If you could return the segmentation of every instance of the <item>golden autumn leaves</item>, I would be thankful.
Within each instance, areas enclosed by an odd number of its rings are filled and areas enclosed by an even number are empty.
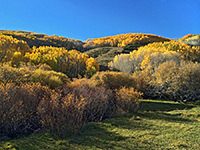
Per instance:
[[[141,47],[137,50],[135,50],[129,54],[125,54],[117,55],[109,65],[112,68],[114,68],[130,74],[138,70],[144,69],[148,66],[150,66],[154,68],[158,66],[160,64],[168,60],[180,61],[180,59],[186,60],[187,61],[200,62],[200,47],[190,46],[186,44],[174,41],[170,41],[168,42],[157,42],[151,43],[145,46]],[[127,66],[125,67],[122,66]]]
[[[99,66],[95,59],[93,58],[89,58],[89,56],[78,51],[74,50],[69,51],[62,47],[62,48],[47,46],[42,46],[38,48],[34,46],[31,50],[27,43],[22,40],[18,40],[10,36],[1,35],[0,38],[0,57],[1,55],[0,61],[3,62],[7,62],[11,61],[11,64],[16,67],[20,65],[20,61],[24,61],[26,62],[30,61],[35,64],[37,65],[41,63],[44,64],[48,64],[53,70],[65,73],[67,75],[71,78],[74,78],[86,76],[91,76],[99,70]]]
[[[86,44],[82,45],[86,48],[97,47],[107,46],[118,47],[122,47],[126,46],[130,44],[134,45],[135,44],[141,44],[146,43],[144,44],[155,42],[159,42],[170,41],[170,39],[150,34],[134,33],[129,33],[127,34],[123,34],[107,37],[100,38],[94,39],[90,39],[86,41]]]

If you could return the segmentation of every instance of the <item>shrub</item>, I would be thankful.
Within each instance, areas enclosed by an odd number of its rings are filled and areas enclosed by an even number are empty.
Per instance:
[[[134,77],[135,83],[135,89],[138,89],[136,90],[143,93],[143,98],[154,98],[152,94],[153,92],[154,94],[153,88],[150,84],[150,83],[152,79],[152,75],[149,69],[148,68],[146,69],[141,71],[137,71],[132,74],[133,79]]]
[[[0,84],[0,116],[1,120],[0,129],[0,134],[12,137],[17,135],[19,134],[23,134],[32,133],[32,132],[40,127],[40,118],[37,113],[37,108],[41,100],[45,100],[48,99],[51,94],[51,90],[50,90],[46,87],[44,87],[37,83],[38,84],[24,84],[20,86],[16,86],[15,84],[8,83],[6,84]]]
[[[32,81],[30,79],[30,78],[32,71],[31,71],[27,68],[14,68],[8,65],[9,64],[5,64],[1,66],[0,67],[0,82],[3,83],[14,83],[18,84],[28,82]]]
[[[58,131],[62,136],[63,133],[62,129],[69,129],[75,131],[80,128],[89,121],[99,121],[106,117],[110,115],[111,111],[111,107],[115,107],[111,104],[113,96],[111,90],[107,89],[103,86],[97,86],[94,82],[87,79],[78,79],[73,81],[70,86],[64,86],[56,90],[58,94],[54,94],[49,100],[43,100],[40,104],[39,109],[39,113],[42,117],[42,121],[43,125],[48,127],[54,131]]]
[[[139,105],[139,99],[140,99],[142,95],[143,94],[134,90],[136,89],[132,88],[127,88],[123,87],[119,89],[116,92],[116,104],[119,109],[121,109],[126,112],[134,112],[138,111]]]
[[[59,72],[52,71],[48,65],[41,65],[37,66],[27,65],[24,64],[18,68],[11,67],[10,65],[6,64],[2,65],[4,66],[0,66],[0,82],[5,83],[14,83],[19,85],[23,83],[32,82],[39,82],[43,85],[47,85],[52,88],[54,88],[60,86],[69,82],[69,81],[68,77],[64,74]],[[44,69],[46,70],[43,70]]]
[[[52,88],[54,88],[60,86],[69,82],[69,81],[68,77],[64,74],[59,72],[51,71],[47,71],[40,69],[38,69],[34,71],[31,76],[31,81],[35,82],[39,82],[43,85],[47,85]]]
[[[95,80],[96,80],[100,83],[98,84],[102,84],[106,86],[111,89],[120,89],[122,87],[135,87],[135,83],[134,78],[133,78],[129,75],[125,73],[121,72],[99,72],[97,73],[90,79]]]
[[[109,117],[113,112],[111,111],[115,109],[114,101],[114,96],[112,90],[109,89],[103,85],[99,85],[97,84],[99,83],[89,79],[77,79],[79,80],[74,80],[71,84],[71,88],[73,93],[78,95],[82,95],[85,99],[86,105],[84,115],[86,120],[89,121],[99,121],[103,119],[104,118]]]
[[[151,83],[155,88],[155,94],[160,95],[158,96],[163,97],[174,100],[187,101],[194,101],[199,99],[200,97],[200,65],[199,63],[185,62],[181,62],[181,64],[177,64],[177,63],[173,61],[169,61],[162,64],[158,67],[153,75],[153,79]]]

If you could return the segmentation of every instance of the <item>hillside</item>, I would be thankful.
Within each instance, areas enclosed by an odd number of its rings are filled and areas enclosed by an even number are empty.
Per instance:
[[[199,145],[200,97],[200,47],[187,44],[153,35],[141,34],[127,34],[97,39],[89,40],[83,42],[62,37],[19,31],[1,31],[0,38],[0,116],[1,120],[0,127],[0,150],[3,149],[199,149]],[[184,40],[195,37],[197,36],[188,36]]]
[[[109,61],[110,63],[116,55],[120,54],[125,52],[123,48],[119,47],[99,47],[101,48],[96,48],[86,51],[85,54],[87,54],[87,55],[96,59],[100,66],[100,70],[107,70],[109,69],[107,65],[108,65]]]
[[[20,40],[26,41],[29,46],[30,47],[32,48],[34,46],[38,47],[41,46],[47,46],[60,47],[64,47],[69,50],[74,49],[81,51],[84,49],[82,48],[83,42],[79,40],[69,39],[70,38],[60,37],[55,35],[51,36],[43,34],[36,33],[24,31],[12,31],[0,30],[0,35],[12,36],[12,37],[17,39]]]
[[[196,46],[200,46],[200,34],[195,35],[197,34],[189,34],[187,35],[186,35],[183,37],[179,39],[179,41],[185,43],[189,45]]]
[[[170,41],[170,39],[155,35],[151,34],[135,33],[129,33],[127,34],[121,34],[113,36],[99,38],[93,39],[88,39],[83,46],[84,48],[89,49],[99,47],[111,46],[112,47],[122,47],[126,49],[135,49],[135,47],[138,47],[142,45],[144,46],[144,45],[155,42],[159,42]]]
[[[86,50],[86,52],[85,53],[92,57],[96,58],[97,61],[100,65],[100,70],[105,70],[109,68],[107,66],[109,62],[113,60],[114,56],[118,55],[119,54],[129,53],[133,51],[133,50],[137,50],[139,47],[144,46],[150,43],[157,42],[171,41],[170,40],[170,39],[150,34],[132,33],[128,33],[130,34],[122,34],[114,36],[99,38],[95,39],[91,39],[87,40],[83,46]]]
[[[91,57],[95,58],[100,65],[100,70],[107,70],[108,68],[107,66],[109,62],[113,60],[114,56],[118,55],[119,54],[128,53],[134,50],[137,50],[139,47],[144,46],[150,43],[157,42],[171,41],[170,40],[170,39],[155,35],[150,34],[134,33],[123,34],[112,36],[93,39],[88,39],[87,41],[83,42],[79,40],[71,39],[63,37],[60,37],[55,35],[51,36],[43,34],[36,33],[24,31],[12,31],[0,30],[0,35],[11,37],[18,40],[25,41],[31,49],[34,45],[37,48],[41,46],[63,47],[69,50],[75,49],[81,52],[85,52],[85,54],[87,54]]]

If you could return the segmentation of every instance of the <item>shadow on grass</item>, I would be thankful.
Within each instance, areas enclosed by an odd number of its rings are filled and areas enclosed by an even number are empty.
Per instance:
[[[194,120],[189,119],[181,117],[181,114],[169,114],[162,112],[145,112],[141,113],[138,113],[136,114],[142,118],[144,118],[154,120],[161,120],[171,122],[194,122]]]
[[[103,149],[115,149],[115,147],[117,147],[121,149],[125,149],[124,145],[118,145],[117,142],[124,141],[127,139],[127,138],[116,133],[112,131],[113,126],[109,123],[104,123],[100,122],[98,123],[90,123],[84,128],[82,130],[79,134],[78,136],[74,136],[70,137],[70,143],[77,145],[81,145],[84,147],[96,148]]]
[[[90,123],[84,128],[82,130],[79,135],[77,135],[66,138],[73,145],[78,145],[82,147],[82,148],[97,149],[97,148],[102,149],[151,149],[151,144],[139,144],[137,141],[137,136],[132,132],[141,132],[149,130],[150,131],[154,130],[158,130],[157,125],[150,123],[146,122],[146,119],[153,120],[160,120],[170,122],[181,122],[183,123],[188,122],[192,122],[192,120],[182,117],[181,114],[169,114],[165,111],[179,110],[188,109],[193,107],[188,105],[179,103],[170,103],[159,101],[143,101],[142,104],[141,111],[137,113],[127,114],[120,117],[116,117],[104,120],[103,122],[94,123]],[[121,130],[125,130],[125,132],[129,132],[126,136],[124,132],[120,134]],[[130,143],[126,141],[131,141]],[[121,144],[126,143],[128,144]]]
[[[142,101],[141,104],[141,111],[167,111],[178,110],[189,109],[193,107],[195,106],[179,103],[170,103],[170,102],[168,103],[160,101]]]

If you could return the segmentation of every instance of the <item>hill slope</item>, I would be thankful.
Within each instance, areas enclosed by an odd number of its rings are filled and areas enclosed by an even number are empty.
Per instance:
[[[187,35],[186,35],[183,37],[179,39],[179,41],[185,43],[189,45],[196,46],[200,46],[200,34],[195,35],[197,34],[195,34],[191,35],[193,34],[189,34]]]
[[[109,61],[113,60],[114,56],[115,56],[122,53],[128,53],[134,50],[137,50],[139,47],[144,46],[150,43],[157,42],[171,41],[170,40],[170,39],[155,35],[150,34],[134,33],[123,34],[112,36],[93,39],[88,39],[87,41],[83,42],[79,40],[71,39],[63,37],[55,36],[56,35],[51,36],[47,35],[24,31],[12,31],[0,30],[0,35],[10,36],[18,40],[22,40],[26,42],[29,46],[31,48],[34,46],[38,47],[43,46],[61,47],[65,47],[68,51],[69,50],[75,49],[81,52],[84,52],[90,56],[96,58],[101,67],[100,71],[101,70],[107,70],[108,68],[107,66]]]
[[[97,61],[100,65],[100,70],[105,70],[109,68],[107,66],[109,62],[113,60],[113,59],[116,55],[125,53],[129,53],[134,50],[137,50],[139,47],[144,46],[150,43],[157,42],[171,41],[170,40],[170,39],[150,34],[132,33],[128,33],[130,34],[122,34],[114,36],[99,38],[95,39],[87,40],[83,46],[86,50],[86,52],[85,53],[92,57],[96,58]]]
[[[90,57],[91,57],[95,58],[100,65],[100,70],[108,70],[109,68],[107,66],[109,62],[113,60],[113,58],[117,55],[125,52],[123,48],[119,47],[99,47],[101,48],[96,48],[86,51],[85,54],[86,54]]]
[[[26,41],[29,46],[30,47],[32,48],[34,46],[38,47],[41,46],[47,46],[60,47],[64,47],[69,50],[74,49],[81,51],[83,50],[83,46],[82,48],[83,42],[79,40],[76,40],[63,37],[60,37],[55,35],[51,36],[43,34],[33,33],[34,32],[20,31],[12,31],[0,30],[0,35],[12,36],[12,37],[17,39],[20,40]]]
[[[129,33],[127,34],[121,34],[113,36],[99,38],[93,39],[88,39],[83,46],[84,48],[89,49],[99,47],[111,46],[112,47],[123,47],[126,49],[130,49],[132,45],[134,47],[131,49],[135,49],[135,47],[139,47],[139,46],[143,45],[143,46],[149,43],[158,42],[170,41],[170,39],[155,35],[151,34],[135,33]]]

